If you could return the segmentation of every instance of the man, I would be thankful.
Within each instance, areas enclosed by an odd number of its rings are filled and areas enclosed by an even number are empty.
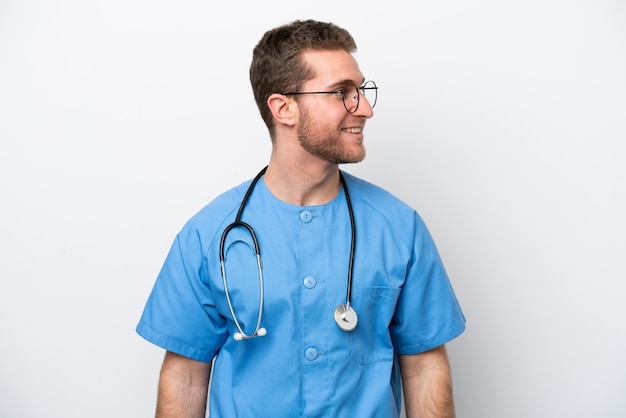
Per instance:
[[[372,117],[378,90],[373,82],[366,82],[352,54],[357,47],[348,32],[334,25],[310,20],[294,22],[268,31],[254,49],[250,76],[257,104],[270,133],[273,146],[269,164],[257,177],[224,193],[192,217],[177,236],[151,294],[136,331],[145,338],[167,350],[161,371],[156,416],[161,417],[205,417],[210,378],[210,417],[399,417],[402,390],[408,417],[454,417],[450,369],[444,344],[462,333],[466,324],[432,239],[417,213],[384,190],[339,170],[338,164],[359,162],[364,158],[363,131],[366,120]]]

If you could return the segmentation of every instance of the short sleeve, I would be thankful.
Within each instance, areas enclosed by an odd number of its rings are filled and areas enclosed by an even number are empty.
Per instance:
[[[215,354],[226,338],[226,327],[224,319],[217,312],[209,286],[202,276],[206,269],[200,237],[196,232],[184,229],[176,238],[168,254],[149,297],[136,330],[138,334],[147,340],[169,351],[200,361],[211,361]]]
[[[434,348],[443,344],[460,335],[465,329],[465,319],[450,282],[435,244],[426,226],[417,213],[415,213],[413,253],[390,328],[393,342],[397,353],[403,355],[420,353]]]

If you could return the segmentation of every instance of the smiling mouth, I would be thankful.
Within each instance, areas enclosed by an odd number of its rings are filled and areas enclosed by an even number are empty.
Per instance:
[[[343,129],[343,131],[354,134],[358,134],[362,133],[363,129],[362,127],[350,127],[352,128],[347,128]]]

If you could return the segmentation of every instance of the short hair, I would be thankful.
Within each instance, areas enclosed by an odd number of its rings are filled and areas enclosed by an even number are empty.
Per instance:
[[[322,22],[308,19],[303,21],[297,20],[285,25],[267,31],[255,47],[250,68],[250,79],[256,103],[272,138],[274,133],[274,123],[272,114],[267,104],[267,100],[272,94],[299,90],[305,82],[315,76],[312,69],[302,61],[302,52],[313,50],[344,50],[352,54],[357,49],[355,41],[348,31],[332,23]]]

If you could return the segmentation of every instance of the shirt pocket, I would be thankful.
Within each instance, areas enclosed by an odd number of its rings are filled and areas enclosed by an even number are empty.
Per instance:
[[[353,360],[360,364],[393,361],[394,351],[390,334],[389,326],[395,310],[397,301],[400,294],[400,289],[376,286],[355,286],[352,291],[352,304],[358,316],[358,323],[355,329],[350,332],[350,349]]]

